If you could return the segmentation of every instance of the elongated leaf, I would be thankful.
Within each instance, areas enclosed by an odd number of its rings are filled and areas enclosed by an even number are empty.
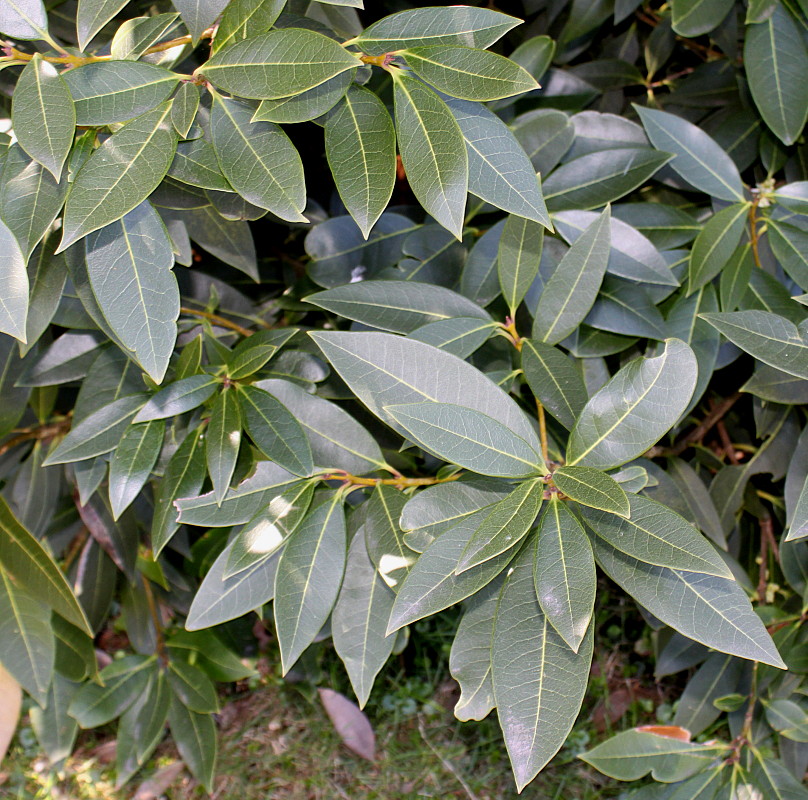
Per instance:
[[[210,795],[213,788],[213,780],[215,773],[218,747],[216,726],[211,714],[200,714],[189,709],[178,700],[176,696],[172,696],[168,712],[168,719],[172,736],[182,758],[194,776]]]
[[[90,157],[75,177],[65,210],[64,229],[59,251],[65,250],[69,245],[90,233],[116,221],[137,207],[158,185],[168,170],[176,148],[177,136],[170,124],[170,103],[165,103],[129,122],[104,142]]]
[[[618,466],[640,455],[659,440],[679,418],[687,406],[694,389],[698,371],[695,356],[689,346],[677,339],[667,339],[662,354],[653,358],[638,358],[626,365],[600,390],[591,398],[581,413],[570,437],[567,455],[567,465],[582,464],[599,468]]]
[[[388,405],[423,402],[427,401],[463,405],[494,418],[538,452],[539,444],[535,431],[520,408],[498,387],[469,364],[454,356],[423,343],[389,334],[372,333],[316,332],[312,337],[359,399],[374,413],[403,433],[384,408]]]
[[[152,16],[136,17],[128,19],[121,24],[112,39],[110,46],[110,53],[113,59],[135,61],[141,57],[147,49],[158,42],[177,20],[179,15],[175,13],[165,13]],[[190,88],[197,89],[189,84]],[[181,134],[188,131],[180,131]]]
[[[798,329],[790,320],[768,311],[749,310],[725,313],[708,313],[699,315],[732,342],[761,361],[781,371],[808,380],[808,342],[803,332],[803,327]]]
[[[325,143],[328,162],[342,201],[366,238],[390,200],[395,182],[395,132],[389,112],[375,94],[360,86],[351,86],[339,106],[329,117],[325,126]]]
[[[278,351],[283,345],[297,333],[297,328],[281,328],[279,329],[259,331],[248,338],[243,339],[236,347],[228,358],[227,373],[230,380],[240,380],[253,374],[262,368]]]
[[[35,597],[15,585],[4,571],[0,569],[0,635],[4,643],[1,663],[5,670],[42,706],[46,706],[47,692],[53,675],[55,651],[55,641],[50,622],[50,610]]]
[[[721,653],[712,653],[690,680],[681,698],[672,724],[685,728],[695,737],[703,732],[720,716],[721,712],[715,704],[716,700],[737,691],[743,674],[743,661]]]
[[[12,110],[12,122],[18,143],[34,160],[41,164],[59,181],[64,163],[72,146],[75,133],[76,115],[71,94],[62,78],[53,66],[37,54],[22,71],[14,90]]]
[[[451,648],[449,666],[452,677],[460,684],[461,694],[454,708],[455,716],[462,721],[484,719],[495,705],[491,672],[491,650],[495,617],[502,581],[494,580],[467,601],[466,609],[460,622]]]
[[[0,30],[7,35],[17,39],[41,39],[43,31],[47,31],[48,23],[44,3],[40,0],[8,0],[0,6]]]
[[[214,403],[206,437],[206,461],[216,500],[221,503],[231,483],[240,447],[241,437],[241,419],[238,399],[234,390],[225,388],[219,395]]]
[[[808,70],[808,50],[798,23],[784,5],[775,4],[772,12],[766,20],[747,26],[744,47],[744,64],[752,96],[761,115],[768,126],[785,144],[793,144],[799,136],[808,118],[808,86],[801,78]]]
[[[239,400],[244,427],[257,447],[269,458],[294,474],[309,475],[313,470],[312,452],[305,431],[285,406],[268,392],[252,386],[239,386]]]
[[[471,193],[508,212],[534,221],[546,227],[552,228],[535,171],[518,140],[503,121],[481,104],[449,98],[447,104],[459,126],[466,145],[469,172],[468,187]]]
[[[212,52],[215,53],[228,45],[269,31],[285,5],[286,0],[232,0],[226,7],[218,27],[212,46]]]
[[[531,390],[547,411],[569,430],[574,427],[575,421],[587,402],[587,391],[580,374],[576,369],[572,361],[557,348],[540,341],[525,339],[521,350],[522,366],[526,380]]]
[[[195,43],[207,29],[212,26],[227,4],[228,0],[177,0],[173,4],[179,12]]]
[[[522,790],[559,750],[577,717],[587,684],[593,649],[593,625],[589,630],[576,653],[561,639],[544,614],[536,597],[533,572],[533,549],[527,546],[515,562],[502,590],[497,610],[492,647],[492,669],[494,693],[499,717],[518,790]]]
[[[361,61],[333,40],[319,33],[301,28],[288,28],[268,32],[233,44],[216,53],[200,70],[215,86],[240,97],[256,99],[278,99],[299,94],[322,84],[329,79],[347,70],[361,66]]]
[[[523,482],[510,494],[495,504],[470,539],[463,552],[455,569],[455,574],[459,575],[501,554],[513,550],[529,532],[537,518],[542,501],[544,485],[541,479]]]
[[[583,508],[583,516],[589,526],[613,547],[645,564],[695,572],[731,579],[733,575],[722,558],[708,542],[683,518],[667,507],[653,500],[637,495],[630,495],[631,517],[626,519],[605,512],[587,508]]]
[[[356,69],[340,73],[321,84],[298,95],[284,98],[262,100],[251,121],[265,121],[279,123],[294,123],[314,120],[326,114],[340,101],[354,81]]]
[[[386,406],[382,409],[406,431],[409,437],[426,449],[444,459],[482,474],[500,477],[526,477],[546,470],[541,457],[530,445],[499,422],[473,409],[459,405],[427,402],[401,405]]]
[[[257,281],[258,275],[256,252],[248,222],[241,220],[226,220],[211,207],[206,207],[181,214],[180,218],[187,229],[188,235],[204,249],[227,264],[243,272]]]
[[[215,95],[211,116],[211,128],[213,143],[222,171],[229,182],[246,200],[270,211],[283,219],[293,222],[307,221],[302,213],[306,200],[305,182],[302,162],[296,149],[284,132],[276,124],[264,122],[251,122],[252,109],[242,103]]]
[[[486,49],[522,21],[490,9],[462,6],[449,10],[445,8],[416,8],[387,16],[365,29],[353,42],[372,55],[377,55],[414,46],[429,45],[462,45]]]
[[[562,493],[585,506],[627,518],[631,516],[629,499],[618,483],[610,476],[594,468],[570,466],[557,469],[553,474],[553,482]]]
[[[595,300],[608,264],[610,235],[610,212],[608,206],[576,241],[564,256],[542,290],[534,315],[533,338],[551,344],[557,343],[574,331],[587,315]]]
[[[205,477],[205,464],[201,456],[201,451],[204,446],[203,428],[199,428],[187,435],[168,463],[155,498],[155,509],[152,521],[151,534],[152,548],[156,557],[170,540],[180,526],[177,520],[177,510],[174,506],[174,500],[199,492]]]
[[[692,185],[714,197],[732,202],[744,201],[742,182],[737,168],[730,157],[709,135],[693,124],[682,118],[666,112],[634,106],[654,147],[676,155],[671,164],[672,169]]]
[[[573,651],[578,652],[586,634],[593,613],[596,585],[595,565],[591,546],[583,528],[564,503],[552,496],[539,526],[533,566],[536,595],[542,610],[555,630]]]
[[[291,668],[325,623],[337,598],[345,564],[346,536],[344,515],[341,499],[336,495],[318,506],[309,514],[283,550],[275,580],[274,612],[284,674]]]
[[[777,222],[771,218],[768,225],[768,240],[778,261],[789,276],[802,288],[808,287],[808,232],[794,225],[783,222]]]
[[[148,202],[143,202],[119,220],[89,234],[85,240],[87,271],[95,298],[105,319],[119,341],[132,352],[135,359],[156,383],[162,382],[176,338],[176,323],[180,309],[179,289],[172,268],[174,261],[172,246],[158,214]]]
[[[215,377],[204,374],[197,374],[172,383],[152,396],[138,413],[133,422],[138,423],[168,418],[184,413],[197,407],[209,399],[215,392],[220,383]]]
[[[753,782],[764,793],[764,797],[774,800],[805,800],[806,794],[806,789],[780,761],[763,757],[760,752],[756,752],[751,774]]]
[[[410,333],[427,323],[459,317],[474,317],[490,322],[491,316],[471,300],[444,287],[412,281],[380,281],[363,281],[316,293],[307,297],[306,301],[348,318],[373,327],[398,333]]]
[[[16,338],[24,342],[26,337],[26,324],[29,300],[29,282],[26,267],[26,260],[14,235],[4,222],[0,219],[0,331]]]
[[[417,76],[450,96],[473,101],[489,101],[511,96],[539,88],[535,79],[518,64],[494,53],[473,48],[448,45],[431,45],[406,49],[400,55]]]
[[[720,211],[708,220],[694,242],[690,257],[688,276],[688,293],[691,293],[716,277],[727,264],[738,246],[745,227],[749,203],[736,203]]]
[[[733,4],[730,0],[693,0],[689,2],[681,0],[675,0],[671,3],[672,11],[672,26],[675,32],[683,36],[694,37],[708,33],[718,26],[727,15]]]
[[[503,571],[513,556],[512,552],[505,552],[460,575],[455,574],[455,569],[463,552],[471,537],[488,514],[487,508],[464,516],[426,548],[401,585],[392,610],[387,630],[392,632],[420,619],[440,611],[476,593]]]
[[[404,536],[400,526],[400,516],[408,500],[399,490],[378,483],[367,505],[367,511],[362,528],[364,535],[367,553],[384,584],[394,592],[398,591],[401,583],[406,577],[417,557],[415,553],[403,543]]]
[[[162,447],[165,423],[159,420],[140,425],[132,425],[127,429],[118,446],[110,463],[109,494],[113,517],[116,521],[121,513],[128,507],[138,494],[149,477]]]
[[[162,67],[138,61],[118,61],[114,60],[90,63],[65,73],[65,80],[75,103],[76,124],[84,126],[97,126],[126,121],[149,111],[167,99],[179,81],[178,75]]]
[[[386,626],[395,596],[382,578],[368,555],[361,528],[354,537],[349,549],[343,582],[332,616],[332,634],[335,648],[344,664],[361,709],[366,704],[376,676],[383,666],[392,651],[396,636],[386,634]]]
[[[179,698],[186,707],[193,711],[201,713],[213,713],[220,709],[213,684],[199,668],[180,660],[176,660],[169,663],[169,669],[167,673],[168,682],[175,696]]]
[[[396,75],[394,87],[396,130],[402,161],[411,187],[416,197],[425,209],[435,220],[461,240],[468,181],[468,161],[464,140],[459,126],[448,107],[432,90],[413,78]]]
[[[704,574],[647,565],[616,550],[599,537],[593,537],[592,542],[596,559],[605,572],[652,614],[684,635],[718,651],[769,664],[781,668],[785,666],[764,626],[752,609],[744,592],[734,580]]]
[[[242,616],[252,611],[260,608],[274,597],[275,576],[281,551],[277,551],[266,559],[256,562],[249,568],[225,579],[225,573],[232,545],[228,545],[210,567],[195,596],[186,620],[185,626],[187,630],[194,631],[213,626]]]
[[[503,296],[508,305],[511,316],[515,316],[516,310],[538,274],[542,251],[544,228],[540,225],[522,217],[508,216],[499,242],[498,255],[498,276]]]
[[[78,36],[79,48],[84,50],[88,44],[95,36],[126,4],[128,0],[79,0],[78,9],[76,13],[76,25]]]

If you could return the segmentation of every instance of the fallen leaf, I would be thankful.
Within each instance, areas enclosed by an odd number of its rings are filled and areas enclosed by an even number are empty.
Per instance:
[[[4,758],[18,723],[22,701],[22,692],[21,688],[14,678],[0,665],[0,764]]]
[[[348,749],[360,756],[370,761],[375,761],[375,735],[367,717],[356,704],[340,693],[326,688],[319,688],[319,693],[321,701],[335,729]]]
[[[159,769],[152,777],[140,784],[133,796],[133,800],[155,800],[164,794],[166,789],[176,780],[183,771],[185,767],[183,762],[177,761]]]

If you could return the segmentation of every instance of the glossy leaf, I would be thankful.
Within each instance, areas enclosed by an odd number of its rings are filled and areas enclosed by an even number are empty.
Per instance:
[[[116,449],[110,464],[109,493],[113,516],[116,520],[138,495],[150,475],[162,447],[165,425],[162,421],[157,420],[141,425],[131,425],[126,431]]]
[[[710,218],[694,242],[690,257],[688,291],[692,292],[715,278],[728,263],[732,257],[740,241],[747,221],[748,205],[737,203],[723,209]]]
[[[126,5],[127,0],[79,0],[76,21],[79,45],[80,49],[85,49],[87,45],[116,14]]]
[[[14,235],[4,222],[0,219],[0,331],[23,341],[26,337],[26,322],[29,300],[29,282],[26,270],[26,260]]]
[[[192,35],[194,42],[198,40],[206,29],[212,26],[227,4],[227,0],[177,0],[173,4],[180,13],[183,21]]]
[[[215,722],[210,714],[200,714],[189,709],[173,695],[168,712],[168,720],[172,735],[182,758],[194,776],[202,785],[209,794],[212,790],[216,768],[217,748],[217,734]]]
[[[197,374],[172,383],[152,396],[138,413],[133,422],[138,423],[168,418],[187,412],[197,407],[209,399],[215,392],[220,383],[215,377],[204,374]]]
[[[512,317],[537,275],[541,259],[544,228],[536,223],[521,217],[508,216],[500,239],[497,259],[499,280],[503,296],[507,303]]]
[[[522,366],[527,382],[531,390],[547,411],[570,431],[573,427],[588,398],[586,388],[572,361],[557,348],[543,342],[532,339],[524,339],[521,352]]]
[[[44,3],[40,0],[7,0],[0,9],[0,31],[11,37],[18,39],[41,39],[43,31],[47,31],[48,23]]]
[[[594,468],[576,466],[558,468],[553,474],[553,481],[559,490],[568,497],[585,506],[627,518],[631,516],[629,499],[618,483],[610,476]]]
[[[221,391],[214,403],[205,441],[207,469],[211,479],[216,500],[220,503],[228,490],[233,476],[240,447],[242,430],[240,410],[236,393],[233,389],[226,389]]]
[[[212,52],[215,53],[228,45],[269,31],[284,7],[286,0],[235,0],[227,4],[218,27],[212,46]]]

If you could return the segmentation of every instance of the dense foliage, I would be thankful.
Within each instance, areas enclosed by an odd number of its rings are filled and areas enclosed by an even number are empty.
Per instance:
[[[803,798],[808,741],[804,675],[808,669],[808,437],[802,405],[808,401],[808,214],[808,9],[804,0],[514,1],[491,7],[410,7],[402,0],[363,10],[361,0],[68,0],[3,0],[0,27],[7,40],[0,66],[11,126],[0,142],[0,655],[4,714],[16,710],[21,686],[32,698],[31,722],[54,765],[69,755],[78,730],[117,721],[119,781],[125,783],[154,751],[168,725],[184,760],[206,789],[215,777],[217,683],[241,680],[255,614],[273,622],[285,673],[330,637],[362,707],[389,655],[406,650],[410,624],[464,602],[449,665],[461,688],[457,718],[481,719],[496,707],[519,791],[555,756],[575,721],[590,676],[597,583],[609,579],[635,600],[655,634],[658,677],[693,670],[670,726],[626,730],[583,755],[590,764],[621,781],[653,777],[636,798],[731,798],[747,785],[767,798]],[[99,663],[95,647],[114,625],[122,656]]]

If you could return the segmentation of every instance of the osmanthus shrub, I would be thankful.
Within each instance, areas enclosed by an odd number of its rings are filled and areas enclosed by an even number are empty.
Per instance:
[[[360,0],[78,0],[4,0],[0,7],[2,87],[11,128],[0,143],[0,658],[7,715],[25,689],[39,742],[56,766],[70,753],[78,731],[116,721],[119,783],[140,769],[169,728],[188,767],[209,791],[216,773],[216,683],[241,680],[254,611],[273,622],[285,674],[314,642],[330,637],[362,706],[389,655],[404,648],[411,623],[463,603],[449,665],[462,690],[455,712],[462,721],[498,714],[519,791],[557,754],[579,713],[593,657],[598,569],[636,602],[654,633],[657,677],[693,671],[670,726],[625,730],[582,756],[621,781],[652,777],[636,798],[803,798],[808,749],[805,675],[808,670],[808,442],[803,405],[808,399],[808,157],[803,130],[808,108],[806,3],[786,0],[510,2],[506,13],[486,7],[362,4]],[[99,669],[92,640],[113,624],[126,634],[121,656]]]

